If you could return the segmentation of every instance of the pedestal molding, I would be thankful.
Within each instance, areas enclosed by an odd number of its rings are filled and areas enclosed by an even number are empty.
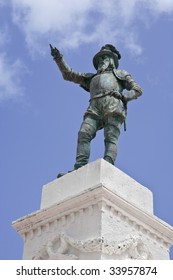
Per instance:
[[[138,231],[145,232],[149,236],[153,238],[156,242],[160,239],[164,246],[168,246],[172,244],[173,236],[173,232],[171,227],[153,215],[151,215],[143,211],[110,191],[104,186],[100,185],[93,189],[85,192],[77,196],[67,200],[48,208],[37,211],[16,221],[13,222],[13,227],[18,231],[20,235],[25,235],[25,239],[29,235],[33,236],[36,232],[39,227],[39,235],[42,230],[46,225],[46,230],[49,230],[49,224],[56,221],[60,223],[60,218],[62,224],[65,224],[67,219],[74,220],[77,214],[82,215],[82,211],[92,211],[90,208],[96,206],[101,207],[101,211],[114,211],[117,216],[122,220],[124,220],[129,224],[138,229]]]

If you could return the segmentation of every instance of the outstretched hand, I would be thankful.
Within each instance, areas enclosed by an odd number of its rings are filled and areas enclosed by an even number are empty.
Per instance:
[[[60,51],[55,47],[54,49],[50,43],[49,45],[51,49],[51,54],[55,60],[56,59],[57,59],[61,57]]]

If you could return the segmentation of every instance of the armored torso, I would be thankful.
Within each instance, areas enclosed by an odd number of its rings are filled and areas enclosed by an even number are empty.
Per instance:
[[[113,91],[113,90],[118,91],[120,90],[118,80],[113,73],[109,71],[105,71],[105,72],[98,74],[95,75],[92,79],[90,83],[90,90],[91,98],[95,97],[97,95],[103,95]]]

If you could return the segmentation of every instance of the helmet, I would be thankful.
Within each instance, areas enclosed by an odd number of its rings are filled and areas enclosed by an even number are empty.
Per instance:
[[[117,49],[112,45],[110,44],[106,44],[106,45],[102,47],[100,51],[94,56],[93,60],[93,64],[96,70],[98,68],[99,58],[101,56],[105,54],[111,56],[113,58],[114,62],[116,68],[118,68],[119,63],[118,62],[119,59],[121,59],[121,55]]]

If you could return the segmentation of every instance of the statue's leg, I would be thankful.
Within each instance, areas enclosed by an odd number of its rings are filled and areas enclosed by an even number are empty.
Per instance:
[[[114,165],[115,160],[116,160],[118,144],[118,138],[120,134],[120,129],[122,122],[121,118],[118,116],[109,115],[105,121],[104,131],[105,143],[105,148],[104,159],[110,163]]]
[[[88,163],[89,158],[90,154],[90,143],[92,139],[96,136],[96,132],[99,124],[99,121],[89,116],[87,116],[83,122],[78,133],[78,140],[77,149],[76,162],[74,166],[74,169],[77,169],[84,165]]]

